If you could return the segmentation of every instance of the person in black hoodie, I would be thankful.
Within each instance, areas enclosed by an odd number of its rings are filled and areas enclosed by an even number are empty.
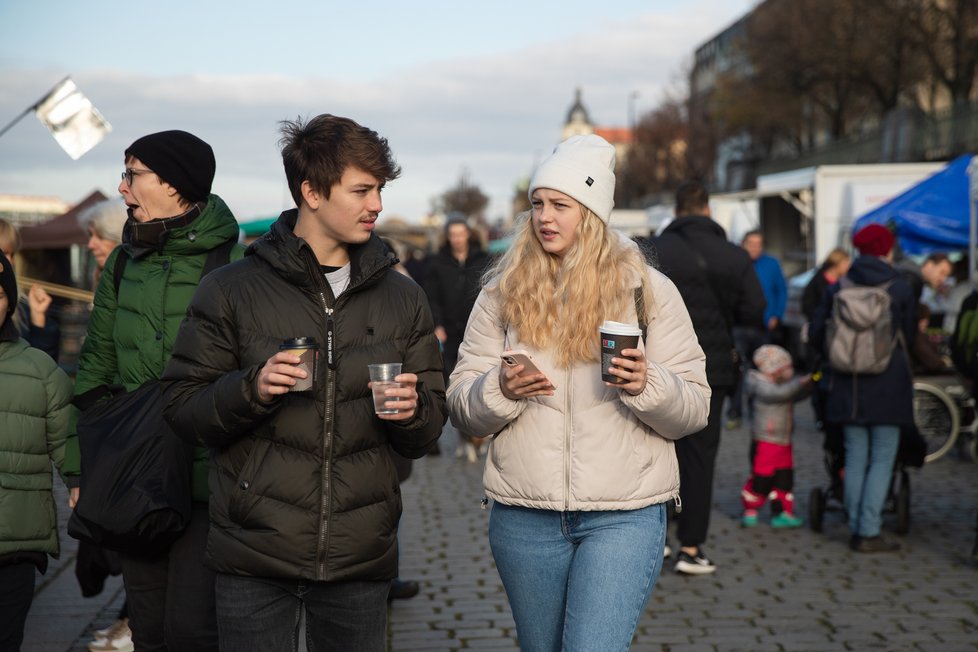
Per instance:
[[[676,446],[680,473],[682,510],[679,515],[677,533],[681,547],[675,566],[677,572],[695,575],[713,573],[717,566],[704,554],[703,545],[707,537],[712,497],[714,467],[722,422],[722,407],[736,380],[738,368],[733,349],[732,327],[737,326],[763,328],[766,302],[751,260],[742,248],[728,241],[724,229],[710,218],[709,197],[706,188],[698,182],[686,182],[676,192],[675,219],[654,242],[656,264],[677,286],[685,302],[700,344],[706,355],[707,378],[713,391],[708,424],[703,430],[678,440]]]
[[[446,384],[455,366],[469,316],[482,287],[482,277],[489,263],[489,257],[482,247],[477,232],[471,228],[463,215],[457,213],[450,216],[445,226],[444,235],[445,242],[436,254],[429,258],[424,285],[430,304],[435,325],[435,333],[441,343]],[[476,462],[477,452],[483,441],[460,432],[461,442],[470,461]],[[431,452],[437,454],[437,444]]]
[[[397,527],[403,505],[391,450],[411,459],[421,457],[436,440],[447,417],[441,361],[428,303],[420,286],[394,269],[397,258],[373,231],[382,207],[381,190],[400,172],[385,138],[347,118],[324,114],[307,121],[282,122],[283,163],[296,208],[284,211],[268,233],[249,247],[244,259],[205,275],[189,307],[164,375],[166,414],[177,430],[211,447],[208,564],[216,571],[217,617],[221,647],[227,650],[293,650],[302,612],[309,648],[379,652],[386,649],[387,597],[398,566]],[[396,413],[376,414],[367,364],[401,362],[397,388],[386,388],[386,406]],[[318,364],[312,365],[312,388],[292,391],[298,380],[311,378],[298,355],[279,347],[292,338],[313,338],[321,345]]]
[[[826,420],[843,426],[845,455],[844,502],[851,536],[850,546],[854,551],[872,553],[898,550],[899,545],[880,536],[881,514],[887,495],[894,462],[899,448],[901,428],[913,428],[913,381],[906,348],[916,337],[916,301],[911,287],[892,265],[894,236],[885,226],[870,224],[854,234],[853,243],[861,255],[852,263],[846,276],[853,284],[865,286],[884,286],[891,298],[893,333],[902,332],[903,341],[893,353],[888,366],[882,373],[856,375],[833,370],[825,416]],[[828,324],[840,283],[828,289],[812,321],[810,335],[813,346],[825,351]]]

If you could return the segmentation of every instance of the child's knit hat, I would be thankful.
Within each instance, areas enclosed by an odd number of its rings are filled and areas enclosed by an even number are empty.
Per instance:
[[[0,284],[8,300],[5,318],[3,325],[0,329],[0,339],[7,340],[16,338],[16,329],[13,325],[11,317],[17,308],[18,299],[16,278],[11,263],[0,250]]]
[[[792,359],[788,351],[780,346],[768,344],[759,347],[755,352],[753,356],[753,363],[761,372],[767,375],[771,375],[776,373],[782,369],[793,364]]]

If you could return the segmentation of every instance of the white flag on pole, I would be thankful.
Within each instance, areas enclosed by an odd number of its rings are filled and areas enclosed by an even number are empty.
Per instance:
[[[35,113],[38,118],[51,132],[54,138],[72,159],[76,160],[102,140],[111,129],[110,125],[94,107],[89,99],[82,94],[70,78],[66,78],[35,106]]]

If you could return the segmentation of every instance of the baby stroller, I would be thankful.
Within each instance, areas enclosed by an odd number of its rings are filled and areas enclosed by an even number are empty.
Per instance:
[[[845,452],[841,426],[824,425],[823,431],[825,435],[823,443],[825,467],[830,479],[828,487],[813,487],[809,497],[809,525],[814,532],[822,532],[824,513],[830,509],[838,509],[844,513],[844,478]],[[916,430],[911,428],[902,430],[900,444],[892,474],[883,513],[896,513],[895,531],[899,534],[905,534],[909,531],[911,518],[910,510],[911,490],[908,467],[921,467],[924,460],[924,444]]]
[[[813,488],[809,497],[809,525],[814,532],[821,532],[825,513],[828,509],[838,509],[844,512],[844,480],[845,452],[842,426],[827,423],[824,417],[827,392],[828,378],[822,378],[813,395],[813,402],[818,425],[824,434],[823,444],[825,468],[829,476],[829,484],[826,488],[819,487]],[[897,514],[895,531],[899,534],[905,534],[909,531],[911,518],[910,511],[911,489],[907,467],[922,467],[927,453],[927,442],[917,427],[901,429],[900,441],[883,512]],[[915,391],[915,421],[919,422],[916,410],[917,400]]]

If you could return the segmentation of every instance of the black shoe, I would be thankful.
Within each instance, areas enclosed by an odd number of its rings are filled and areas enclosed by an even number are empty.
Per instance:
[[[417,581],[409,580],[402,580],[396,577],[391,583],[388,597],[388,601],[396,599],[407,599],[415,597],[420,592],[420,586]]]
[[[850,542],[850,546],[855,552],[866,553],[893,552],[900,549],[900,544],[895,542],[884,539],[878,535],[873,537],[867,537],[853,536]]]
[[[678,573],[696,575],[710,574],[716,572],[716,565],[707,558],[700,547],[695,555],[690,555],[680,549],[674,569]]]

